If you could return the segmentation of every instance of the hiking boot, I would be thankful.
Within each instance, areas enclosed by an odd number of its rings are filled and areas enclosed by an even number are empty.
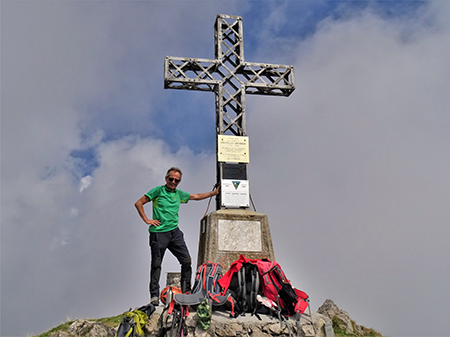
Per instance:
[[[152,297],[150,303],[154,305],[155,306],[159,306],[159,298],[157,297]]]
[[[183,294],[191,294],[192,292],[191,287],[191,283],[184,279],[182,279],[181,282],[181,290]]]

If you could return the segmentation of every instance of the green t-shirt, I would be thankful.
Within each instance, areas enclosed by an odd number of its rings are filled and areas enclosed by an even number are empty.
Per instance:
[[[186,192],[176,189],[173,191],[169,190],[165,185],[161,185],[152,189],[146,194],[152,202],[153,210],[153,220],[160,220],[161,224],[156,227],[152,225],[149,228],[149,232],[166,232],[177,228],[179,219],[178,211],[181,203],[187,203],[189,200],[190,194]]]

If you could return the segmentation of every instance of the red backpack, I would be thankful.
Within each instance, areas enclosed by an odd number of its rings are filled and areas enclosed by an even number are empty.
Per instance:
[[[281,267],[277,262],[266,259],[247,259],[244,255],[240,255],[239,259],[233,262],[227,272],[218,282],[223,289],[221,294],[224,294],[230,287],[233,276],[241,270],[242,266],[249,263],[257,266],[259,277],[259,283],[263,295],[277,304],[283,315],[291,316],[297,313],[300,314],[304,312],[308,306],[308,295],[304,292],[294,288],[286,277]]]
[[[261,279],[263,295],[279,304],[284,309],[287,311],[288,315],[300,314],[304,312],[308,306],[308,295],[304,292],[293,287],[278,263],[274,261],[270,261],[266,259],[256,261]]]

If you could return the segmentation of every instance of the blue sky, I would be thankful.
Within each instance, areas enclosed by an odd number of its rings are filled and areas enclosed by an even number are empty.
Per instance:
[[[146,228],[134,209],[133,203],[152,187],[164,183],[163,176],[169,166],[179,166],[185,171],[180,188],[191,193],[207,192],[215,182],[215,128],[214,93],[164,90],[163,69],[165,55],[204,58],[214,58],[214,21],[217,13],[243,16],[245,61],[295,65],[296,90],[289,98],[247,96],[247,117],[250,146],[250,190],[258,212],[268,214],[276,257],[293,284],[309,294],[313,311],[330,297],[357,322],[391,336],[449,336],[450,268],[449,97],[449,9],[447,1],[93,1],[27,2],[1,1],[1,336],[20,336],[43,332],[69,318],[112,316],[147,302],[149,252]],[[181,208],[181,226],[195,262],[197,254],[199,221],[206,209],[207,201],[190,203]],[[179,270],[176,261],[168,255],[163,272]]]
[[[174,152],[182,144],[188,143],[195,153],[211,150],[209,143],[215,140],[214,125],[215,121],[214,110],[209,113],[204,112],[214,108],[213,93],[184,92],[168,93],[161,92],[162,88],[155,88],[151,78],[155,77],[153,73],[144,73],[139,85],[149,91],[176,98],[154,101],[148,111],[155,110],[159,111],[151,121],[159,127],[155,128],[149,127],[148,120],[144,118],[145,108],[134,114],[125,114],[121,104],[131,104],[134,94],[128,92],[129,88],[125,79],[119,91],[123,90],[122,94],[112,97],[106,96],[103,100],[92,96],[92,102],[88,102],[89,106],[80,108],[95,116],[84,128],[88,129],[94,125],[102,123],[105,140],[114,139],[130,134],[138,134],[143,137],[149,136],[164,139]],[[328,1],[305,2],[285,1],[250,1],[244,7],[242,15],[244,19],[245,47],[246,60],[253,62],[262,62],[290,64],[295,60],[295,54],[289,52],[289,47],[293,41],[301,41],[310,37],[324,19],[331,18],[338,20],[354,14],[356,9],[372,11],[387,18],[391,17],[398,19],[403,17],[410,18],[423,3],[418,1],[410,2],[387,1],[379,2],[358,1],[354,2]],[[177,31],[169,39],[168,55],[214,59],[214,41],[213,31],[205,29],[201,32],[194,32],[182,45],[189,45],[195,52],[190,56],[176,42]],[[152,68],[145,64],[146,56],[145,52],[132,52],[116,61],[119,68],[136,74]],[[287,53],[274,55],[268,50],[268,46],[260,41],[270,37],[272,41],[270,48],[285,48]],[[276,10],[284,16],[278,20],[276,14],[269,24],[266,19]],[[262,61],[254,58],[258,53],[267,54]],[[145,3],[140,5],[150,10],[153,3]],[[135,24],[131,20],[127,28],[133,30]],[[186,26],[195,26],[196,22],[186,21]],[[90,160],[90,152],[85,152]],[[87,131],[87,137],[93,131]],[[161,49],[160,56],[165,53]],[[117,36],[111,38],[120,40]],[[201,134],[197,130],[204,130]]]

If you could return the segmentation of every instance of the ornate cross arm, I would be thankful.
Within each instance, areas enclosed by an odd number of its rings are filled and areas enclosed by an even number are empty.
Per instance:
[[[172,57],[166,56],[165,61],[164,89],[185,89],[190,90],[211,91],[215,91],[215,86],[221,83],[221,81],[216,79],[212,76],[217,70],[218,64],[217,60],[185,58],[179,57]]]
[[[258,63],[253,63],[245,62],[245,67],[240,68],[237,72],[240,75],[245,79],[244,84],[246,88],[246,93],[249,94],[273,95],[280,96],[289,96],[295,90],[294,77],[294,67],[290,65],[281,65]]]
[[[206,91],[215,91],[217,85],[222,83],[225,76],[220,69],[223,65],[218,60],[171,57],[167,56],[165,59],[165,68],[164,85],[165,89],[178,89]],[[241,84],[245,86],[245,92],[249,94],[274,95],[277,96],[288,96],[295,90],[294,77],[294,66],[244,62],[241,66],[233,71]],[[218,77],[222,77],[217,80],[214,76]]]

